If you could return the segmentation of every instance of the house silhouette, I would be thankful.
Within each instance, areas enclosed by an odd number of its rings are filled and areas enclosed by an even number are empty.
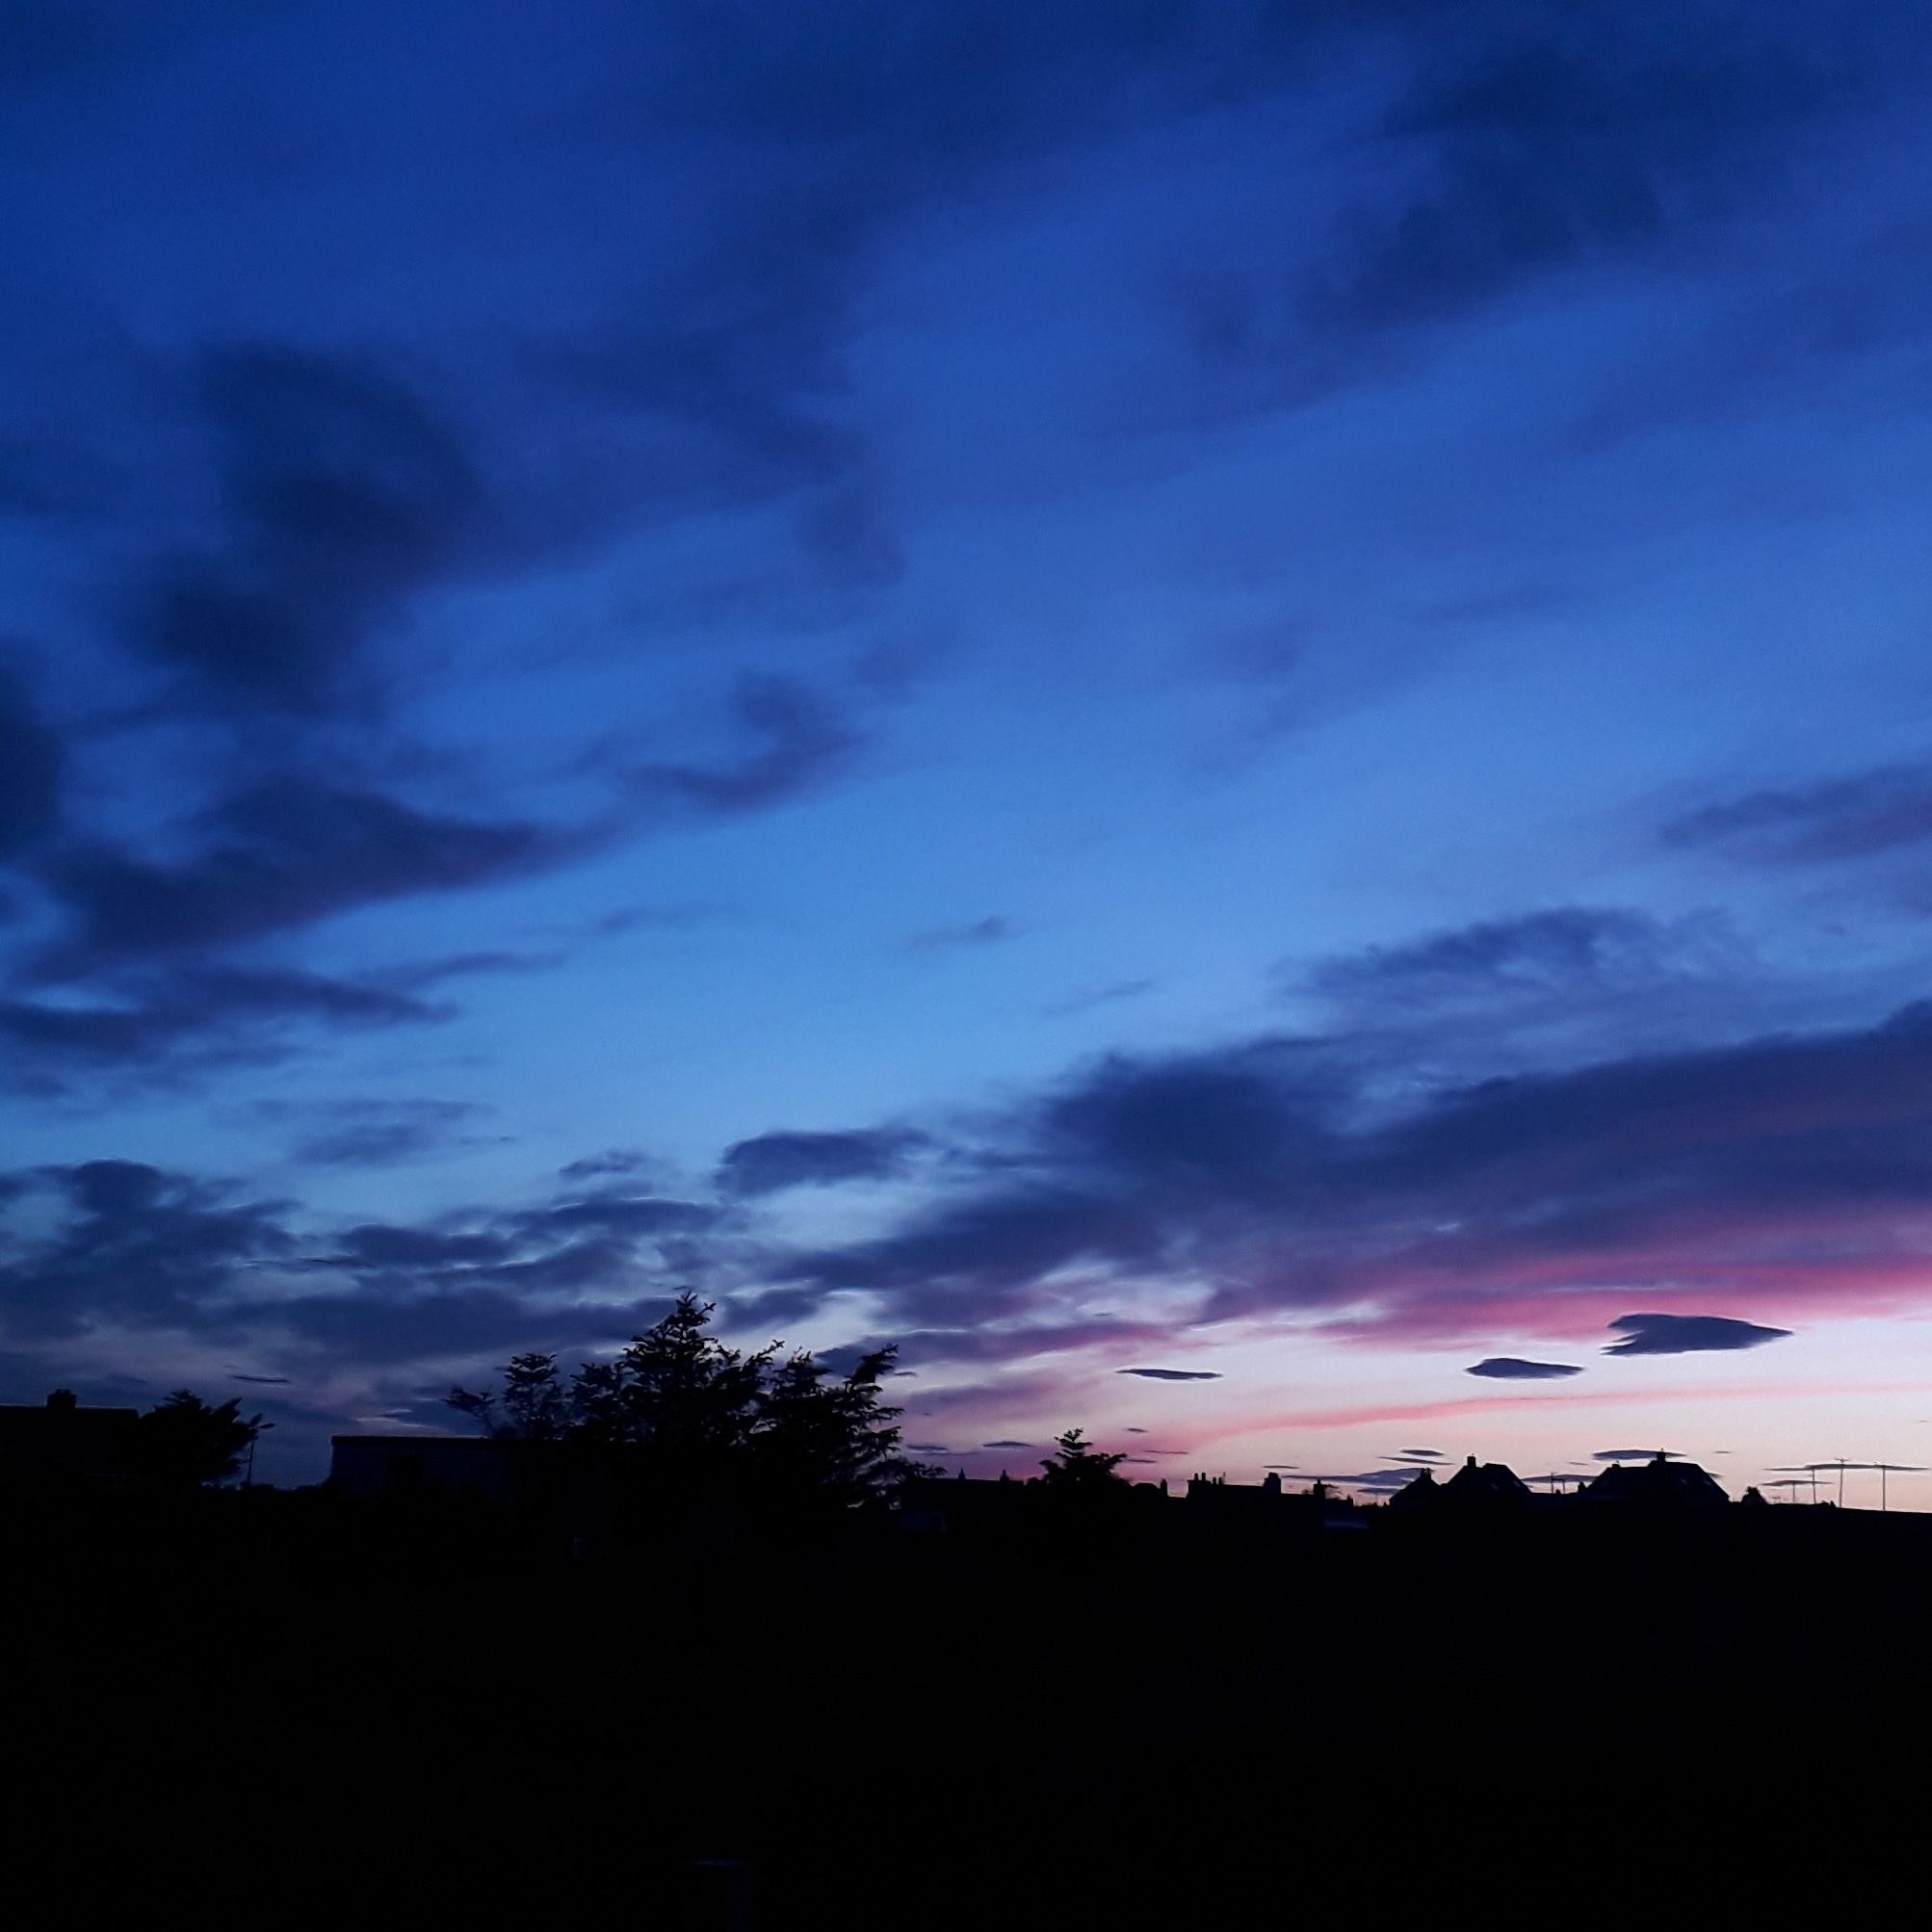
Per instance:
[[[1457,1509],[1510,1509],[1527,1506],[1533,1500],[1531,1492],[1508,1466],[1499,1463],[1478,1464],[1473,1453],[1441,1489],[1442,1505]]]
[[[1659,1452],[1649,1463],[1630,1468],[1614,1463],[1580,1493],[1586,1501],[1678,1507],[1728,1506],[1729,1498],[1712,1476],[1699,1466]]]
[[[83,1407],[71,1391],[55,1389],[40,1405],[0,1405],[0,1486],[14,1488],[71,1483],[112,1483],[135,1481],[141,1474],[139,1412],[131,1408]]]

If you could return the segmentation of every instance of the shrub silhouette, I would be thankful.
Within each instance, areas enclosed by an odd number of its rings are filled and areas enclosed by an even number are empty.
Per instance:
[[[843,1377],[805,1350],[781,1358],[778,1342],[746,1355],[709,1332],[715,1306],[686,1291],[666,1316],[609,1361],[584,1363],[565,1384],[553,1355],[527,1353],[510,1359],[498,1390],[452,1389],[446,1401],[500,1441],[562,1443],[580,1453],[600,1453],[650,1492],[697,1498],[726,1492],[801,1506],[847,1508],[887,1497],[918,1468],[900,1455],[899,1410],[885,1401],[881,1384],[892,1372],[896,1351],[891,1345],[868,1352]]]
[[[188,1487],[220,1482],[237,1475],[249,1449],[267,1424],[259,1414],[246,1419],[240,1416],[238,1398],[211,1406],[190,1391],[182,1388],[138,1420],[137,1436],[144,1469],[154,1479],[170,1485]]]

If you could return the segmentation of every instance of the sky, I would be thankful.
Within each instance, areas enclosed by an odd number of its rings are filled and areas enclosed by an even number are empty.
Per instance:
[[[1687,0],[1681,5],[1181,0],[10,0],[0,41],[0,1397],[150,1401],[180,1384],[263,1410],[262,1479],[314,1480],[333,1431],[449,1427],[443,1393],[523,1349],[607,1354],[692,1287],[733,1342],[851,1351],[897,1340],[906,1439],[944,1468],[1025,1474],[1077,1424],[1142,1477],[1332,1475],[1373,1494],[1425,1454],[1568,1474],[1660,1447],[1702,1460],[1733,1492],[1819,1459],[1932,1464],[1932,16],[1911,0]],[[1932,1509],[1932,1475],[1896,1474],[1891,1504]]]

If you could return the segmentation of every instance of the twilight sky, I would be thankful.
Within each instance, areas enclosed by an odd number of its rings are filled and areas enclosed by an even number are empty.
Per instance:
[[[908,1439],[950,1467],[1026,1472],[1073,1423],[1161,1473],[1373,1475],[1428,1451],[1555,1472],[1662,1445],[1741,1484],[1816,1458],[1932,1462],[1932,13],[1915,0],[1465,1],[895,0],[10,0],[0,18],[0,1397],[246,1394],[276,1421],[259,1474],[312,1478],[332,1429],[446,1424],[442,1390],[521,1347],[607,1350],[696,1285],[737,1341],[901,1342]],[[1932,1508],[1932,1476],[1896,1476],[1892,1501]]]

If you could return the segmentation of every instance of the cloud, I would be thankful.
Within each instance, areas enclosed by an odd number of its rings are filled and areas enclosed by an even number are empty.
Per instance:
[[[848,766],[863,742],[855,725],[823,694],[789,677],[760,676],[742,678],[729,702],[733,720],[754,747],[739,758],[711,765],[692,763],[650,763],[634,768],[628,780],[640,798],[671,800],[723,818],[770,808],[817,790]]]
[[[1575,997],[1580,991],[1649,983],[1710,964],[1718,944],[1707,922],[1664,922],[1624,909],[1566,906],[1429,933],[1420,939],[1322,960],[1306,977],[1310,989],[1355,1005],[1440,1004],[1472,998],[1534,995]]]
[[[128,596],[123,637],[134,650],[183,673],[210,702],[295,714],[325,714],[352,696],[372,636],[410,595],[440,575],[486,522],[484,490],[462,437],[418,395],[365,356],[260,343],[209,351],[196,372],[199,399],[216,440],[225,525],[212,546],[173,551],[152,563]]]
[[[718,1165],[718,1182],[723,1192],[744,1196],[762,1196],[804,1186],[826,1186],[892,1178],[903,1172],[911,1161],[930,1143],[927,1136],[910,1130],[877,1129],[847,1132],[771,1132],[738,1142],[727,1149]]]
[[[1418,1472],[1410,1467],[1376,1470],[1353,1474],[1327,1474],[1310,1476],[1308,1480],[1331,1485],[1364,1489],[1379,1493],[1389,1493],[1405,1487],[1417,1478]]]
[[[295,970],[205,965],[165,967],[117,979],[104,993],[81,999],[0,997],[0,1057],[23,1083],[43,1091],[63,1091],[79,1076],[169,1077],[187,1066],[272,1061],[291,1050],[292,1035],[306,1028],[381,1028],[439,1020],[448,1010],[381,986]]]
[[[1005,943],[1020,936],[1020,928],[1005,915],[988,915],[967,923],[929,928],[915,935],[906,943],[915,951],[971,950],[976,948]]]
[[[1438,1449],[1423,1448],[1399,1449],[1397,1453],[1405,1457],[1427,1458],[1442,1458],[1443,1452]]]
[[[279,1373],[322,1356],[331,1375],[410,1361],[443,1365],[511,1349],[610,1345],[657,1318],[679,1287],[703,1277],[709,1258],[692,1244],[718,1226],[718,1210],[706,1204],[614,1192],[563,1194],[522,1208],[477,1208],[425,1222],[356,1222],[315,1235],[298,1205],[133,1162],[102,1161],[13,1172],[0,1195],[0,1331],[15,1345],[46,1346],[94,1337],[169,1334],[229,1347],[241,1337]]]
[[[1112,982],[1072,995],[1041,1009],[1047,1017],[1066,1017],[1140,998],[1154,989],[1158,982],[1151,979],[1136,979]]]
[[[1172,1382],[1199,1381],[1222,1379],[1220,1371],[1191,1371],[1159,1368],[1130,1368],[1116,1371],[1117,1373]]]
[[[1453,46],[1421,36],[1414,78],[1390,108],[1384,130],[1396,154],[1406,150],[1416,164],[1403,186],[1380,210],[1361,217],[1331,279],[1311,306],[1320,325],[1340,331],[1397,328],[1438,322],[1494,300],[1540,277],[1626,256],[1750,206],[1782,185],[1776,160],[1801,129],[1825,119],[1884,74],[1888,35],[1872,21],[1866,32],[1827,37],[1763,22],[1743,36],[1692,13],[1660,17],[1585,9],[1583,21],[1544,21],[1527,30],[1507,10],[1482,10]]]
[[[1511,1357],[1496,1357],[1485,1359],[1468,1368],[1465,1372],[1473,1375],[1500,1379],[1549,1379],[1566,1377],[1581,1372],[1580,1368],[1570,1365],[1554,1364]]]
[[[1886,767],[1806,787],[1761,790],[1683,815],[1664,826],[1663,839],[1668,846],[1717,848],[1745,860],[1776,865],[1827,864],[1849,862],[1921,847],[1932,841],[1932,775],[1919,767]]]
[[[0,1250],[0,1322],[14,1342],[72,1338],[106,1318],[138,1326],[198,1326],[208,1318],[211,1299],[239,1272],[291,1255],[295,1246],[278,1203],[237,1201],[216,1187],[133,1162],[100,1160],[16,1175],[16,1202],[33,1201],[53,1220],[52,1232],[16,1231]]]
[[[256,1110],[259,1118],[305,1123],[289,1149],[289,1158],[301,1165],[331,1167],[387,1167],[441,1153],[475,1140],[469,1130],[489,1110],[475,1103],[429,1098],[370,1099],[318,1102],[311,1105],[265,1103]]]
[[[583,1157],[566,1163],[557,1171],[562,1179],[585,1180],[652,1171],[656,1164],[651,1157],[636,1150],[611,1149],[597,1155]]]
[[[52,956],[52,968],[70,975],[164,953],[229,946],[311,925],[354,906],[530,875],[586,849],[586,834],[529,822],[471,820],[424,811],[387,795],[291,773],[237,793],[203,814],[196,826],[203,848],[185,862],[154,862],[101,845],[72,846],[48,864],[44,875],[68,912],[70,929]]]
[[[1730,1298],[1855,1306],[1922,1295],[1922,1284],[1897,1230],[1932,1190],[1932,1008],[1908,1007],[1871,1028],[1763,1036],[1699,1050],[1634,1054],[1505,1078],[1390,1086],[1375,1042],[1270,1035],[1202,1052],[1104,1057],[1019,1104],[994,1129],[988,1159],[955,1174],[883,1232],[842,1247],[770,1256],[771,1277],[817,1293],[860,1288],[883,1296],[880,1319],[921,1327],[1024,1325],[1060,1311],[1069,1287],[1088,1298],[1114,1287],[1187,1295],[1193,1322],[1292,1316],[1345,1338],[1458,1339],[1501,1332],[1575,1337],[1628,1311],[1633,1283],[1707,1311]]]
[[[21,674],[0,662],[0,863],[52,833],[59,822],[65,758],[62,738],[43,720]]]
[[[997,1440],[984,1443],[980,1446],[986,1449],[1030,1449],[1036,1446],[1029,1442],[1014,1440]]]
[[[1606,1463],[1617,1463],[1649,1460],[1661,1453],[1670,1453],[1654,1449],[1622,1449],[1610,1450],[1593,1452],[1593,1460]]]
[[[1737,1350],[1788,1337],[1791,1331],[1724,1317],[1659,1314],[1637,1314],[1618,1318],[1607,1324],[1612,1330],[1624,1333],[1626,1339],[1606,1347],[1603,1353],[1619,1356]]]

